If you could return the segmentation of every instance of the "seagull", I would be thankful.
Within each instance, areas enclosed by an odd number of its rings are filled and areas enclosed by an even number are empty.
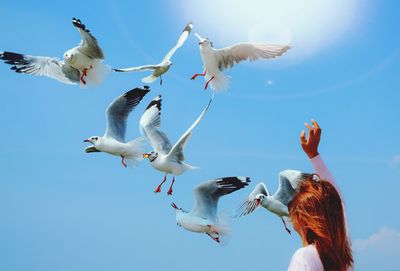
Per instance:
[[[14,65],[10,68],[18,73],[23,73],[41,76],[46,76],[67,84],[79,84],[84,87],[88,82],[95,84],[99,84],[108,73],[110,67],[102,63],[104,59],[104,55],[102,50],[99,46],[96,39],[79,19],[73,18],[72,23],[80,32],[82,39],[79,45],[65,52],[63,61],[57,58],[44,56],[34,56],[10,52],[0,52],[0,59],[4,60],[6,64]]]
[[[264,183],[258,183],[246,200],[239,209],[245,208],[240,215],[241,216],[250,214],[260,205],[281,218],[286,231],[291,235],[291,231],[289,230],[283,217],[289,217],[288,204],[298,191],[300,182],[310,178],[316,181],[318,180],[318,175],[305,173],[295,170],[288,169],[279,173],[279,184],[278,189],[274,195],[271,195],[268,191]]]
[[[199,40],[199,48],[204,67],[203,73],[199,74],[194,74],[191,78],[192,81],[198,76],[204,76],[206,81],[204,89],[207,89],[209,84],[214,91],[219,91],[226,90],[229,86],[229,76],[226,76],[222,71],[231,67],[235,64],[247,59],[253,61],[262,58],[267,59],[274,58],[281,55],[291,48],[287,45],[275,45],[245,42],[238,43],[234,45],[220,49],[215,49],[212,42],[206,38],[202,38],[199,34],[195,33],[196,36]]]
[[[177,49],[183,45],[190,33],[193,27],[193,23],[188,23],[182,32],[177,42],[174,47],[170,50],[160,63],[152,65],[147,65],[128,68],[122,69],[113,69],[114,71],[119,72],[128,72],[143,71],[150,70],[154,72],[150,75],[142,79],[142,82],[147,83],[151,83],[155,81],[160,76],[160,85],[162,85],[162,75],[168,71],[172,64],[171,58]]]
[[[194,232],[205,233],[218,243],[220,243],[220,236],[225,235],[229,233],[229,226],[222,221],[222,217],[217,215],[217,209],[218,201],[220,197],[231,193],[247,186],[250,181],[250,177],[226,177],[222,178],[206,181],[198,185],[192,190],[195,198],[195,203],[193,209],[189,212],[185,211],[181,208],[177,207],[175,203],[170,204],[176,211],[176,220],[178,225],[181,226],[187,230]]]
[[[140,120],[140,129],[142,134],[153,148],[152,152],[143,154],[143,158],[148,158],[152,166],[156,169],[165,173],[163,180],[157,187],[154,192],[157,193],[161,192],[161,186],[166,180],[167,174],[173,174],[173,179],[167,194],[172,196],[172,187],[175,181],[175,176],[181,174],[189,169],[194,169],[194,167],[188,164],[184,163],[184,157],[183,150],[194,129],[199,123],[208,109],[213,99],[214,95],[211,98],[208,104],[201,114],[189,128],[180,138],[176,143],[172,146],[166,134],[159,130],[160,125],[161,95],[157,95],[150,103],[146,109]]]
[[[126,159],[132,165],[134,165],[140,161],[141,161],[144,148],[144,138],[140,137],[128,142],[125,141],[126,128],[127,124],[127,120],[130,112],[136,107],[146,94],[150,91],[149,87],[145,86],[142,88],[135,88],[123,94],[114,100],[108,107],[106,112],[107,124],[106,130],[103,137],[97,136],[93,136],[83,141],[93,144],[85,149],[86,153],[99,152],[103,152],[122,157],[122,166],[127,167]]]

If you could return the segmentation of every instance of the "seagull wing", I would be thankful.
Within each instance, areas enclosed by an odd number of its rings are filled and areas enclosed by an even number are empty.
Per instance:
[[[260,194],[265,194],[263,195],[269,196],[270,195],[264,183],[260,182],[256,186],[245,201],[244,202],[238,209],[238,213],[240,212],[239,216],[242,216],[247,215],[253,212],[257,207],[256,200],[256,196]]]
[[[162,99],[161,100],[161,95],[159,95],[153,99],[147,107],[140,120],[140,125],[139,123],[140,130],[142,134],[150,144],[156,152],[166,154],[170,151],[172,146],[166,134],[162,132],[158,129],[160,126],[161,103]]]
[[[241,43],[228,47],[214,50],[216,57],[217,55],[218,66],[220,70],[231,68],[235,64],[240,62],[244,60],[248,60],[253,61],[261,58],[268,59],[280,56],[288,50],[291,47],[287,45],[274,45],[254,43],[246,42]]]
[[[296,193],[296,190],[292,187],[291,180],[287,177],[291,176],[289,175],[284,174],[285,170],[279,174],[279,183],[278,188],[275,194],[274,193],[274,198],[282,203],[287,206],[288,204],[292,199]]]
[[[250,177],[225,177],[217,179],[206,181],[196,186],[193,190],[195,201],[195,203],[191,213],[197,216],[208,219],[216,219],[217,215],[217,209],[218,201],[220,197],[231,193],[247,186],[250,181]]]
[[[172,148],[168,154],[168,158],[178,162],[184,160],[184,157],[183,150],[188,140],[191,136],[193,130],[200,122],[209,108],[214,97],[214,95],[213,95],[208,103],[206,107],[200,115],[196,120],[189,128],[180,138],[175,144]]]
[[[298,191],[299,189],[300,184],[305,180],[309,179],[313,179],[312,178],[314,174],[304,173],[297,170],[287,169],[283,171],[282,170],[279,174],[279,178],[284,177],[289,181],[291,185],[294,190]]]
[[[161,66],[159,65],[144,65],[142,66],[138,66],[129,68],[119,69],[113,69],[114,71],[119,72],[134,72],[139,71],[154,70],[159,67]]]
[[[80,72],[76,69],[62,61],[56,58],[47,57],[43,56],[34,56],[26,55],[10,52],[0,52],[0,59],[4,60],[6,64],[15,65],[10,68],[18,73],[23,73],[40,76],[46,76],[57,80],[64,83],[70,84],[74,84],[79,83],[80,79]]]
[[[77,49],[82,53],[89,57],[89,58],[96,59],[104,59],[104,55],[102,49],[100,48],[96,39],[85,26],[79,19],[73,18],[72,20],[72,24],[77,28],[81,35],[82,39]]]
[[[193,25],[192,23],[188,23],[182,32],[177,42],[173,48],[171,49],[170,50],[164,58],[162,62],[170,60],[172,56],[178,48],[182,46],[188,37],[193,27]]]
[[[121,142],[125,142],[125,138],[127,122],[129,114],[139,103],[143,98],[150,90],[146,85],[144,88],[136,88],[129,91],[123,94],[114,100],[107,108],[106,113],[107,125],[104,137],[110,137],[115,139]]]

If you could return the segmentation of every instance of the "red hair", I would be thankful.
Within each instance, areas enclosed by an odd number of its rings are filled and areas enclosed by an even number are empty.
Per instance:
[[[299,233],[304,241],[310,244],[314,244],[318,252],[325,271],[346,271],[349,267],[353,266],[353,259],[349,241],[347,235],[346,223],[344,214],[343,205],[339,193],[330,182],[322,180],[314,181],[310,179],[304,181],[300,184],[299,191],[288,204],[290,218],[293,225]]]

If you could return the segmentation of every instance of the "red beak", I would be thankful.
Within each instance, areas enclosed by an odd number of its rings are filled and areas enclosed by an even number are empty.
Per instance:
[[[256,206],[259,206],[260,204],[260,199],[256,199],[255,202],[256,200]]]
[[[86,139],[82,141],[85,142],[89,142],[89,143],[91,142],[87,139]]]

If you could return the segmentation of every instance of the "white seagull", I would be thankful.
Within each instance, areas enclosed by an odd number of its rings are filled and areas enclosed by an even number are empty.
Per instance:
[[[160,76],[160,85],[162,85],[162,75],[168,71],[172,64],[171,58],[177,49],[183,45],[190,33],[193,27],[193,23],[188,23],[182,32],[177,42],[173,48],[168,52],[160,63],[151,65],[146,65],[128,68],[122,69],[113,69],[114,71],[119,72],[128,72],[145,71],[150,70],[154,72],[150,75],[142,79],[142,82],[147,83],[151,83],[155,81]]]
[[[166,134],[159,130],[160,124],[161,98],[161,94],[153,99],[146,109],[140,120],[140,129],[142,134],[153,148],[152,152],[143,154],[143,158],[148,158],[154,168],[165,173],[163,180],[157,187],[154,192],[157,193],[161,192],[161,186],[166,180],[167,174],[173,174],[172,182],[167,194],[172,196],[172,187],[175,181],[175,176],[179,175],[189,169],[194,169],[194,167],[183,162],[185,158],[183,152],[184,147],[191,135],[194,128],[198,125],[208,109],[214,96],[210,100],[207,106],[195,121],[173,146],[172,145]]]
[[[106,111],[107,125],[105,133],[103,137],[97,136],[93,136],[83,141],[93,144],[85,149],[86,153],[99,152],[103,152],[122,157],[122,166],[127,167],[127,162],[132,166],[143,159],[142,155],[144,150],[144,138],[140,137],[128,142],[125,141],[125,137],[128,117],[130,112],[136,107],[146,94],[151,90],[145,85],[143,88],[135,88],[123,94],[114,100],[109,106]]]
[[[197,76],[204,76],[206,81],[204,89],[207,89],[209,84],[214,91],[226,90],[229,86],[229,76],[226,76],[222,71],[231,67],[244,60],[248,60],[252,61],[263,58],[268,59],[280,56],[291,48],[287,45],[276,45],[245,42],[238,43],[234,45],[220,49],[215,49],[212,42],[208,39],[202,37],[196,33],[195,34],[199,41],[199,48],[204,67],[203,73],[199,74],[194,74],[190,80],[194,80]]]
[[[229,234],[229,227],[217,213],[218,201],[220,197],[231,193],[247,186],[250,181],[250,177],[226,177],[218,179],[206,181],[198,185],[192,190],[195,198],[195,202],[194,206],[190,212],[185,211],[181,208],[178,208],[173,202],[171,205],[176,211],[176,220],[178,225],[190,231],[194,232],[205,233],[215,241],[220,243],[220,236]]]
[[[95,38],[79,19],[73,18],[72,23],[79,31],[82,37],[80,44],[76,47],[69,50],[64,53],[64,59],[60,60],[56,58],[44,56],[33,56],[10,52],[0,52],[0,59],[4,60],[6,64],[14,65],[10,68],[18,73],[23,73],[41,76],[46,76],[67,84],[80,84],[82,87],[88,83],[97,84],[101,83],[110,70],[109,66],[102,63],[104,59],[104,55]]]
[[[288,204],[292,199],[298,191],[299,184],[303,181],[310,178],[314,180],[318,180],[318,175],[314,174],[303,173],[296,170],[292,170],[288,169],[283,171],[279,173],[279,184],[278,189],[274,195],[271,195],[268,191],[264,183],[259,183],[250,194],[247,199],[238,210],[244,208],[240,215],[241,216],[249,214],[253,212],[260,205],[281,218],[287,232],[290,234],[291,232],[287,227],[286,223],[283,217],[289,217]]]

